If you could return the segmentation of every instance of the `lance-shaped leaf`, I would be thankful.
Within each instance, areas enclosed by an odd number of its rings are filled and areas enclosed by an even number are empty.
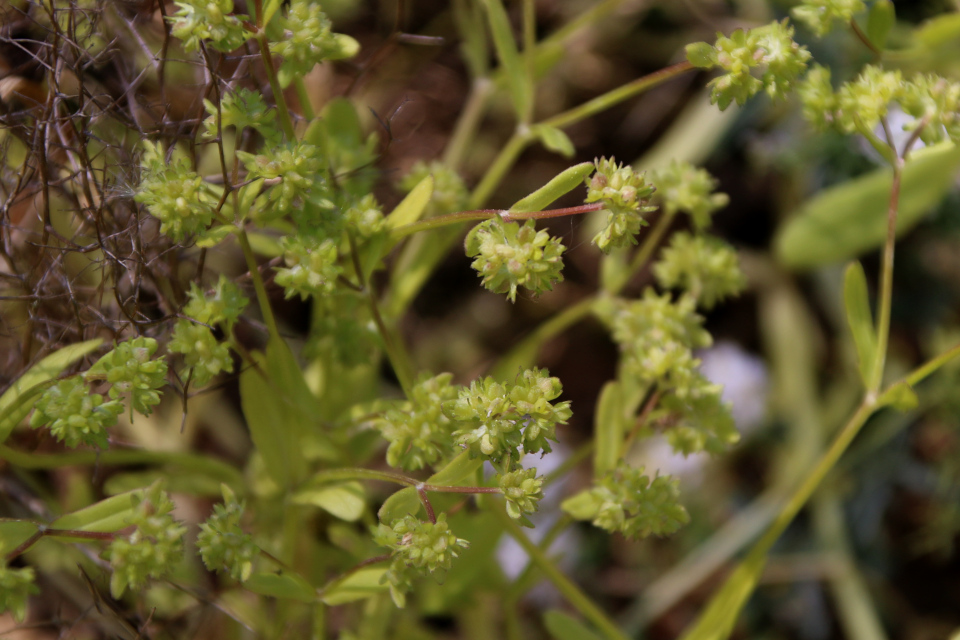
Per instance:
[[[872,318],[869,303],[866,280],[862,266],[859,262],[854,262],[847,266],[844,284],[844,297],[847,319],[855,344],[860,375],[865,388],[870,388],[872,375],[878,355],[877,350],[877,337]]]
[[[563,171],[543,186],[514,204],[510,208],[510,212],[534,212],[543,210],[553,202],[582,184],[586,176],[594,170],[594,163],[585,162],[573,166]]]

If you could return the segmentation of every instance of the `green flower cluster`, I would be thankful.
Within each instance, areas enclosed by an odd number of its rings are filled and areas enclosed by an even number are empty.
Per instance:
[[[468,447],[474,456],[480,456],[498,463],[505,459],[515,461],[519,459],[521,447],[524,453],[551,452],[550,440],[556,441],[555,430],[557,424],[564,424],[572,415],[569,401],[550,404],[563,392],[559,379],[549,376],[547,372],[534,368],[522,372],[513,384],[500,383],[489,377],[474,381],[469,388],[461,388],[457,399],[444,403],[443,411],[461,427],[454,434],[458,444]]]
[[[631,301],[615,300],[602,314],[611,326],[614,340],[618,343],[623,354],[623,365],[626,372],[645,384],[656,384],[662,389],[676,389],[682,393],[693,385],[697,376],[696,369],[700,363],[693,355],[692,350],[709,346],[712,342],[710,334],[702,328],[703,318],[695,312],[696,304],[694,298],[684,295],[673,301],[669,293],[659,295],[651,288],[647,288],[640,299]]]
[[[128,537],[116,537],[104,553],[113,570],[110,587],[113,598],[119,598],[128,587],[136,591],[151,578],[158,578],[170,572],[183,553],[186,528],[177,522],[170,514],[174,506],[158,481],[149,488],[137,493],[131,498],[134,503],[134,515],[128,522],[136,527]]]
[[[609,472],[597,482],[595,486],[564,501],[561,508],[577,520],[590,520],[593,524],[610,532],[619,532],[631,539],[643,538],[652,535],[662,536],[673,533],[691,520],[686,510],[679,502],[678,482],[668,476],[656,476],[652,479],[644,473],[644,468],[633,468],[622,462],[617,468]]]
[[[468,235],[465,242],[466,256],[476,258],[471,265],[482,278],[482,286],[495,293],[506,293],[511,302],[515,301],[518,287],[523,286],[536,294],[552,289],[552,285],[563,280],[562,272],[563,264],[561,256],[565,248],[559,239],[551,237],[546,230],[536,230],[532,220],[527,220],[522,226],[514,222],[504,222],[499,219],[491,219],[476,226]]]
[[[267,204],[256,207],[262,217],[261,222],[275,219],[302,210],[307,203],[317,207],[329,207],[328,189],[321,173],[323,165],[319,148],[313,145],[299,142],[265,149],[263,153],[257,155],[237,150],[236,155],[246,166],[249,179],[280,180],[279,184],[272,185],[267,192]]]
[[[702,235],[692,235],[686,232],[678,232],[672,236],[670,246],[664,249],[660,259],[652,268],[659,284],[664,288],[679,288],[685,290],[703,308],[710,309],[718,302],[728,297],[737,295],[746,287],[746,280],[740,269],[736,251],[718,238]]]
[[[947,138],[960,143],[960,84],[934,75],[919,75],[910,80],[904,80],[900,71],[886,71],[877,66],[868,65],[856,80],[844,84],[835,93],[831,85],[830,71],[817,65],[813,68],[799,89],[805,117],[817,128],[824,129],[833,126],[847,133],[859,132],[868,137],[887,115],[892,105],[896,104],[915,119],[903,127],[908,131],[922,127],[917,135],[926,143],[938,142]]]
[[[106,428],[116,424],[118,416],[125,410],[120,401],[104,402],[103,395],[91,394],[82,377],[77,376],[61,380],[44,392],[36,404],[35,411],[30,420],[30,426],[34,428],[46,425],[58,441],[62,441],[72,449],[82,444],[105,448],[109,445]]]
[[[141,182],[135,200],[146,205],[149,213],[161,221],[161,232],[177,242],[184,240],[186,236],[203,232],[213,219],[217,202],[212,190],[197,173],[190,169],[187,160],[183,158],[174,158],[168,165],[161,146],[144,141],[144,153],[141,160]]]
[[[184,314],[204,324],[213,325],[224,323],[228,330],[232,328],[245,308],[249,303],[249,299],[241,293],[239,287],[225,276],[221,274],[210,295],[205,295],[198,283],[191,283],[188,303],[183,309]]]
[[[194,51],[199,49],[201,40],[209,40],[212,47],[223,52],[233,51],[243,45],[250,35],[243,24],[247,16],[233,14],[235,0],[184,0],[176,2],[179,10],[167,19],[172,23],[171,32],[174,37],[184,41],[185,51]]]
[[[409,590],[412,577],[450,568],[452,560],[459,555],[460,550],[469,546],[469,542],[456,536],[450,529],[445,514],[440,514],[435,524],[421,521],[412,516],[408,515],[389,526],[380,524],[375,537],[377,543],[392,550],[393,560],[383,579],[390,584],[391,596],[398,607],[405,606],[405,593]]]
[[[337,243],[331,239],[321,240],[301,235],[283,237],[282,243],[287,267],[276,269],[276,283],[285,289],[285,297],[290,298],[297,294],[304,300],[311,296],[319,297],[334,291],[337,279],[343,271],[337,262],[338,256]]]
[[[240,291],[238,287],[221,274],[212,294],[208,297],[196,283],[192,283],[188,302],[183,312],[193,320],[182,318],[176,322],[172,339],[168,345],[168,352],[183,354],[185,369],[181,377],[189,377],[191,384],[200,387],[204,386],[222,371],[233,372],[233,363],[228,346],[219,342],[210,327],[222,323],[226,325],[226,331],[230,331],[249,301]]]
[[[6,565],[0,569],[0,613],[9,612],[18,623],[23,622],[26,616],[29,595],[39,594],[39,588],[34,584],[35,572],[31,567],[13,568]]]
[[[343,216],[344,222],[350,230],[356,234],[360,239],[368,239],[383,231],[385,222],[384,216],[379,204],[372,194],[368,194],[346,208]]]
[[[332,33],[330,20],[322,12],[320,3],[313,0],[292,0],[287,15],[281,19],[282,38],[270,43],[270,51],[283,57],[283,61],[278,72],[278,78],[282,86],[287,87],[296,76],[310,72],[316,64],[325,60],[333,60],[353,57],[359,50],[359,44],[348,36]]]
[[[268,106],[260,93],[243,88],[233,92],[224,94],[221,99],[219,114],[222,129],[233,127],[238,135],[245,128],[250,128],[262,136],[269,145],[276,145],[280,143],[282,135],[275,121],[275,111]],[[209,116],[204,120],[202,137],[209,140],[217,139],[218,134],[217,120],[218,114],[216,104],[204,98],[204,107]]]
[[[451,385],[452,374],[445,373],[432,377],[422,376],[413,388],[409,400],[393,402],[373,424],[390,443],[386,456],[389,465],[407,470],[413,470],[435,465],[448,456],[454,450],[453,423],[443,412],[442,404],[457,397],[457,387]]]
[[[468,209],[469,192],[461,176],[444,163],[437,161],[428,163],[421,161],[417,161],[406,176],[399,183],[399,188],[408,193],[427,176],[432,175],[434,179],[434,189],[425,213],[427,217],[434,215],[462,211]]]
[[[711,101],[724,111],[734,100],[740,105],[762,89],[773,98],[784,98],[806,68],[811,55],[808,50],[793,41],[793,28],[784,20],[746,31],[739,29],[733,32],[729,37],[719,34],[715,45],[701,42],[688,45],[686,51],[688,59],[694,66],[707,69],[719,67],[727,72],[711,81]]]
[[[240,527],[240,520],[244,512],[245,504],[237,499],[233,491],[225,485],[221,485],[225,503],[214,506],[214,512],[204,523],[200,524],[200,532],[197,538],[197,545],[203,562],[209,570],[229,573],[233,579],[242,582],[248,579],[252,573],[254,561],[261,551],[249,534],[244,533]]]
[[[791,13],[795,19],[809,27],[818,37],[822,37],[831,31],[836,21],[845,24],[850,23],[854,15],[866,9],[863,0],[804,0],[792,9]]]
[[[590,203],[602,201],[608,215],[605,228],[593,238],[593,243],[606,253],[611,249],[637,243],[636,236],[642,227],[648,224],[642,215],[657,208],[647,204],[654,191],[654,186],[645,182],[643,173],[636,173],[632,167],[618,164],[615,159],[602,158],[595,161],[596,170],[586,181],[588,192],[585,202]]]
[[[685,396],[671,393],[663,396],[657,408],[651,415],[651,422],[670,425],[665,434],[668,442],[674,451],[685,456],[704,451],[713,454],[723,453],[731,445],[739,441],[740,437],[728,405],[722,401],[722,386],[711,383],[700,375],[698,381]]]
[[[718,183],[706,170],[694,166],[687,162],[674,160],[668,167],[652,172],[651,181],[656,188],[655,198],[661,205],[666,213],[672,214],[682,211],[689,214],[697,230],[703,230],[710,225],[712,214],[717,210],[726,206],[730,200],[725,193],[713,193]]]
[[[536,477],[537,468],[529,469],[521,469],[503,474],[499,478],[499,486],[506,501],[506,510],[509,516],[515,519],[520,519],[526,514],[538,512],[539,502],[543,497],[543,477]]]
[[[159,347],[155,339],[144,337],[138,337],[119,344],[95,363],[83,376],[88,379],[104,380],[112,385],[109,391],[110,398],[115,400],[123,396],[129,395],[132,409],[144,415],[150,415],[153,409],[160,401],[159,389],[166,383],[167,365],[163,358],[151,359]]]

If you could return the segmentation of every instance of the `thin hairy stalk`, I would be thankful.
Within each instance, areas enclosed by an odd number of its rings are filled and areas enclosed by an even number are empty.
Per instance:
[[[515,539],[523,548],[534,565],[536,565],[573,607],[595,626],[608,640],[629,640],[596,604],[573,582],[558,568],[542,549],[530,540],[524,532],[509,516],[501,503],[491,503],[489,511],[499,520],[506,533]]]
[[[38,530],[27,539],[5,555],[5,561],[8,563],[27,551],[43,537],[59,537],[89,540],[112,541],[115,537],[115,533],[109,532],[100,532],[76,530],[64,529],[52,529],[38,524]]]
[[[856,36],[871,52],[878,60],[882,56],[882,52],[869,38],[862,30],[854,19],[850,19],[850,25],[851,29]]]

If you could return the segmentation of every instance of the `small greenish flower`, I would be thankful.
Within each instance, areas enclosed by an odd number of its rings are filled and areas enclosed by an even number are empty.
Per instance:
[[[241,88],[234,92],[226,93],[220,103],[221,130],[234,127],[238,136],[243,128],[250,128],[258,133],[272,146],[280,143],[282,135],[276,124],[275,110],[268,106],[259,92]],[[218,137],[217,119],[218,111],[216,105],[209,100],[204,99],[204,107],[209,116],[204,120],[202,137],[210,140]]]
[[[574,496],[562,504],[562,509],[577,520],[590,520],[594,525],[610,532],[619,532],[628,538],[634,539],[672,534],[690,521],[687,510],[679,503],[678,481],[668,476],[647,477],[643,467],[635,468],[621,462],[616,469],[610,471],[590,489]]]
[[[232,490],[227,485],[222,485],[224,504],[215,505],[214,512],[205,522],[200,524],[200,532],[197,538],[197,546],[204,564],[209,570],[229,573],[233,579],[242,582],[248,579],[252,573],[254,560],[258,557],[260,550],[250,535],[245,533],[239,526],[245,507],[244,502],[238,501]]]
[[[888,113],[891,103],[898,101],[904,93],[905,84],[899,71],[885,71],[878,66],[867,65],[857,80],[843,84],[837,93],[838,112],[836,121],[841,130],[850,133],[872,131]]]
[[[738,294],[746,287],[746,280],[739,266],[736,252],[728,245],[717,238],[701,235],[692,236],[685,231],[672,235],[670,246],[664,249],[660,260],[654,265],[653,270],[659,284],[665,288],[680,288],[690,294],[702,308],[710,309],[719,301]]]
[[[415,187],[428,175],[432,175],[434,179],[434,185],[433,192],[425,212],[426,217],[439,214],[452,213],[468,209],[469,192],[461,176],[445,164],[438,161],[428,163],[421,161],[417,161],[406,176],[399,183],[399,188],[408,193]]]
[[[838,106],[837,96],[832,87],[830,70],[820,65],[814,65],[797,88],[802,105],[804,118],[816,129],[821,131],[829,129],[834,125]]]
[[[104,553],[114,571],[110,587],[113,598],[120,598],[127,588],[138,591],[150,578],[158,578],[168,573],[182,556],[184,545],[183,537],[187,530],[169,514],[175,507],[162,488],[161,482],[157,482],[149,488],[135,494],[131,499],[134,504],[134,514],[128,522],[136,527],[129,536],[115,538]]]
[[[225,323],[229,330],[235,323],[240,315],[249,303],[249,299],[244,296],[237,285],[221,274],[211,294],[206,296],[198,283],[191,283],[191,289],[189,293],[189,300],[183,311],[184,314],[204,324],[213,325]]]
[[[359,238],[367,239],[382,231],[384,227],[384,215],[373,194],[368,194],[348,208],[344,214],[344,219],[349,228],[353,230]]]
[[[313,208],[327,208],[332,207],[327,186],[322,173],[323,166],[319,148],[313,145],[298,142],[264,149],[263,153],[256,155],[241,151],[235,153],[243,161],[248,171],[248,177],[252,179],[279,180],[279,184],[273,184],[266,193],[266,205],[257,207],[257,215],[261,222],[269,221],[289,214],[308,215],[304,210],[309,205]]]
[[[711,101],[724,110],[734,101],[740,105],[763,88],[772,98],[783,99],[806,68],[810,55],[809,51],[793,40],[793,29],[785,19],[746,31],[739,28],[728,37],[720,33],[712,49],[705,43],[695,43],[687,46],[687,56],[690,63],[702,68],[719,67],[727,72],[708,83],[711,88]]]
[[[122,403],[116,401],[104,402],[103,396],[90,393],[82,377],[74,376],[60,381],[45,391],[37,402],[35,410],[29,425],[34,428],[47,425],[52,435],[72,449],[83,444],[104,448],[108,446],[107,427],[113,426],[124,409]]]
[[[333,60],[352,57],[359,51],[359,44],[347,36],[332,33],[330,20],[322,12],[320,3],[313,0],[293,0],[285,17],[281,18],[282,38],[270,44],[270,51],[283,57],[283,62],[278,72],[278,77],[282,86],[287,87],[294,77],[310,72],[316,64],[325,60]]]
[[[479,224],[468,234],[465,245],[467,257],[475,257],[472,266],[482,278],[482,286],[495,293],[506,293],[511,302],[515,301],[518,288],[522,286],[538,294],[552,289],[553,284],[563,280],[562,272],[563,264],[561,256],[565,249],[559,239],[551,237],[546,230],[536,230],[532,220],[527,220],[522,226],[514,222],[505,222],[495,218]]]
[[[189,235],[202,233],[213,219],[217,202],[211,187],[195,172],[190,169],[186,159],[175,157],[168,165],[162,147],[144,140],[144,153],[141,160],[141,182],[135,200],[146,205],[149,213],[161,221],[161,232],[179,243]]]
[[[9,612],[18,623],[22,623],[26,616],[29,596],[39,594],[40,590],[34,582],[35,578],[34,569],[30,567],[18,568],[12,568],[5,565],[0,571],[0,613]]]
[[[338,258],[337,244],[331,239],[319,240],[298,235],[284,237],[282,241],[287,267],[276,269],[276,282],[285,289],[285,297],[290,298],[297,294],[304,300],[311,296],[319,297],[333,292],[337,279],[343,271],[337,262]]]
[[[499,462],[505,458],[515,461],[520,458],[520,448],[524,453],[551,452],[549,441],[556,441],[555,429],[557,424],[565,424],[572,414],[569,401],[551,404],[562,392],[562,386],[557,378],[549,377],[546,371],[531,368],[521,373],[513,384],[500,383],[489,377],[474,381],[469,388],[461,388],[457,399],[444,403],[444,412],[462,426],[454,433],[458,444],[469,447],[473,455]]]
[[[180,8],[174,15],[167,18],[171,23],[171,34],[184,42],[185,51],[195,51],[199,49],[201,40],[209,40],[211,45],[216,49],[223,52],[230,52],[240,47],[252,34],[245,29],[243,22],[248,16],[233,14],[234,0],[183,0],[175,3]]]
[[[115,400],[129,394],[132,408],[144,415],[149,415],[160,400],[159,388],[166,384],[167,365],[162,358],[151,359],[158,347],[156,340],[144,337],[139,337],[117,344],[113,350],[105,355],[83,375],[88,379],[104,379],[112,385],[109,392],[110,398]]]
[[[922,123],[926,123],[920,133],[920,139],[929,144],[948,138],[956,143],[960,141],[960,83],[950,81],[943,77],[931,74],[918,76],[904,86],[904,90],[899,100],[899,104],[904,111],[916,120],[905,128],[911,131]]]
[[[611,327],[614,340],[618,343],[623,354],[623,365],[626,371],[643,383],[656,384],[662,389],[674,389],[681,393],[692,385],[699,376],[698,369],[700,361],[693,356],[693,349],[708,347],[712,341],[710,334],[702,328],[703,318],[697,314],[695,300],[690,296],[681,296],[674,302],[669,294],[659,295],[648,287],[641,299],[632,301],[616,300],[607,308],[600,311]]]
[[[636,236],[642,227],[648,224],[642,215],[657,208],[647,203],[655,188],[645,182],[643,173],[636,173],[631,166],[618,164],[615,159],[602,158],[595,161],[596,170],[592,176],[586,179],[588,191],[585,203],[602,202],[608,215],[606,225],[603,230],[594,237],[593,241],[602,251],[607,252],[611,249],[637,243]]]
[[[412,390],[410,400],[394,402],[373,424],[390,443],[386,456],[389,465],[407,470],[414,470],[434,465],[450,455],[454,449],[453,422],[442,412],[442,403],[457,398],[457,388],[451,384],[452,374],[446,373],[431,377],[423,375]]]
[[[167,346],[169,352],[182,354],[186,369],[183,375],[189,375],[190,383],[196,387],[203,387],[222,371],[233,372],[233,363],[228,346],[224,343],[220,343],[208,327],[186,319],[179,319],[175,325],[173,337]]]
[[[834,23],[838,21],[843,24],[849,24],[854,15],[865,10],[864,0],[805,0],[791,10],[793,17],[800,22],[805,24],[819,37],[823,37],[833,29]]]
[[[707,380],[700,374],[682,397],[674,393],[670,393],[663,395],[657,408],[651,415],[652,422],[667,425],[665,433],[668,442],[675,451],[685,456],[703,451],[713,454],[723,453],[740,439],[728,404],[722,401],[722,387]]]
[[[501,475],[499,481],[499,485],[506,501],[506,511],[511,518],[520,519],[525,514],[531,514],[538,511],[539,502],[543,497],[543,477],[536,477],[537,468],[521,469]]]
[[[412,577],[449,569],[453,559],[457,557],[461,550],[469,546],[469,542],[456,536],[450,529],[446,519],[446,514],[440,514],[435,524],[421,521],[412,516],[408,515],[389,526],[380,523],[375,539],[378,544],[392,549],[393,560],[383,579],[390,584],[391,596],[398,607],[403,607],[405,602],[405,593],[410,587]]]
[[[713,193],[718,182],[705,170],[694,166],[686,162],[674,160],[670,165],[653,173],[651,181],[656,188],[655,198],[660,202],[665,212],[672,214],[681,211],[689,214],[698,231],[709,227],[712,213],[728,204],[729,198],[725,193]]]

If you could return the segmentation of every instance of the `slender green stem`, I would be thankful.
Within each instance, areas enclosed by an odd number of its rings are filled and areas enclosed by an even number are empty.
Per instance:
[[[469,205],[474,208],[479,209],[487,200],[500,183],[505,175],[512,167],[519,156],[532,139],[531,135],[528,130],[522,133],[518,130],[502,148],[500,152],[470,196]]]
[[[238,234],[240,244],[252,281],[260,310],[272,338],[279,338],[279,332],[266,289],[256,261],[256,257],[250,244],[246,230],[241,228]]]
[[[554,127],[562,128],[578,122],[628,99],[640,94],[668,80],[694,69],[693,65],[686,61],[683,61],[652,73],[625,84],[567,111],[544,120],[541,124]]]
[[[502,209],[480,209],[436,216],[398,227],[391,232],[390,240],[393,244],[405,237],[421,231],[429,230],[469,221],[484,220],[498,217],[507,222],[531,219],[545,219],[583,214],[603,209],[603,204],[598,202],[570,207],[531,212],[513,212]]]
[[[443,158],[443,163],[452,169],[457,170],[462,162],[464,156],[470,147],[478,129],[490,97],[495,87],[494,83],[488,77],[481,77],[474,80],[467,98],[446,148]]]
[[[609,640],[629,640],[596,604],[556,566],[541,548],[532,542],[518,525],[507,515],[500,501],[491,501],[489,511],[499,520],[505,531],[521,545],[530,559],[554,585],[573,607],[577,610],[588,620]]]
[[[351,252],[351,256],[359,285],[365,292],[373,318],[383,341],[384,349],[397,377],[399,383],[407,397],[411,397],[413,385],[413,371],[412,363],[401,341],[396,338],[387,326],[380,312],[376,293],[366,280],[360,260],[357,245],[352,233],[348,231],[347,234]]]
[[[870,380],[869,391],[875,394],[881,387],[885,364],[889,335],[892,300],[893,272],[894,264],[894,250],[896,238],[896,229],[903,161],[897,158],[893,165],[893,178],[887,218],[887,235],[884,247],[880,277],[881,285],[878,315],[877,338],[877,354]]]
[[[534,563],[530,562],[525,566],[523,570],[513,582],[506,595],[506,600],[511,601],[519,600],[531,587],[530,581],[534,577],[535,567]],[[574,521],[571,517],[565,514],[554,523],[543,537],[537,544],[544,553],[548,553],[553,543],[567,528]]]
[[[269,50],[269,43],[264,33],[261,31],[257,38],[259,45],[261,55],[271,89],[273,93],[281,126],[287,139],[291,143],[295,141],[295,133],[292,121],[281,86],[278,79],[272,57]]]
[[[536,38],[536,13],[534,0],[523,0],[523,47],[524,68],[527,86],[531,88],[531,94],[535,86]],[[534,100],[532,99],[527,102],[525,111],[522,115],[521,120],[524,124],[528,124],[532,121],[534,105]]]
[[[299,103],[304,117],[308,122],[314,120],[316,115],[311,102],[304,82],[302,77],[298,75],[293,82],[296,90]]]
[[[676,211],[664,211],[651,231],[647,233],[641,246],[634,255],[629,266],[620,279],[612,284],[611,293],[619,293],[629,282],[648,262],[675,218]]]
[[[960,344],[958,344],[941,354],[933,358],[908,374],[904,379],[910,386],[914,386],[936,371],[954,358],[960,355]]]

